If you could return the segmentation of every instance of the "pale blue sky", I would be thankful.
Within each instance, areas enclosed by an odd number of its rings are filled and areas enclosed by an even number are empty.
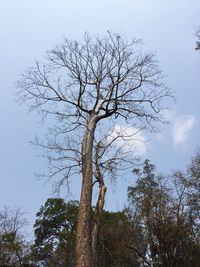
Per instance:
[[[13,84],[18,79],[18,75],[32,65],[36,59],[41,59],[45,52],[61,42],[64,36],[79,39],[86,31],[92,34],[103,34],[108,30],[124,34],[129,38],[135,37],[143,39],[144,49],[156,53],[161,68],[166,75],[166,84],[175,91],[176,104],[170,103],[171,109],[166,115],[172,122],[170,126],[162,126],[159,135],[152,135],[144,138],[151,139],[148,152],[143,155],[144,159],[148,156],[158,167],[159,171],[167,173],[176,168],[183,168],[189,162],[191,155],[199,144],[199,137],[200,127],[199,123],[200,111],[199,107],[200,91],[200,54],[194,49],[196,40],[194,35],[195,29],[200,23],[200,0],[180,0],[116,0],[86,1],[76,0],[72,1],[56,0],[8,0],[0,2],[0,72],[1,76],[0,95],[0,121],[1,125],[0,152],[0,168],[1,172],[0,179],[1,183],[0,190],[0,205],[21,206],[29,212],[27,216],[32,224],[35,214],[47,197],[51,196],[51,187],[43,181],[37,181],[34,174],[45,167],[45,161],[37,156],[37,151],[27,143],[36,133],[43,134],[46,126],[38,123],[40,119],[36,114],[27,114],[25,106],[20,106],[16,103],[14,94],[15,90]],[[115,210],[122,208],[126,199],[126,186],[131,183],[131,177],[127,183],[118,183],[114,193],[111,187],[107,194],[106,208]],[[72,187],[73,197],[77,198],[78,177]]]

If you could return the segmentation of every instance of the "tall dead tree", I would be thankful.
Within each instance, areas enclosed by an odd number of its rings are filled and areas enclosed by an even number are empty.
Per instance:
[[[101,171],[96,168],[96,178],[94,172],[95,152],[95,135],[99,126],[106,128],[107,123],[101,124],[105,120],[114,123],[118,119],[119,123],[125,122],[138,129],[153,128],[156,121],[160,121],[161,101],[172,93],[165,87],[162,81],[163,77],[152,54],[144,54],[139,47],[140,43],[138,40],[128,41],[116,34],[108,33],[105,37],[90,38],[86,33],[82,42],[65,39],[63,44],[48,52],[45,63],[38,63],[26,72],[17,84],[20,94],[20,99],[29,103],[31,109],[38,109],[44,117],[55,116],[57,120],[54,127],[50,129],[50,138],[46,144],[35,141],[46,150],[50,168],[50,178],[61,173],[66,180],[80,172],[82,173],[82,185],[77,229],[76,250],[76,267],[87,267],[94,266],[93,253],[96,242],[92,237],[93,228],[92,232],[92,220],[91,216],[93,185],[95,178],[102,184]],[[107,164],[107,169],[111,166]],[[63,180],[59,180],[61,185]]]

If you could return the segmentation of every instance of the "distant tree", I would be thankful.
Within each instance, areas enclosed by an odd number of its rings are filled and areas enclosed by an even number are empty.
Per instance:
[[[186,173],[180,177],[184,180],[182,181],[187,189],[186,194],[187,192],[187,204],[189,215],[189,222],[192,228],[191,231],[192,235],[192,239],[194,240],[197,245],[198,249],[200,249],[200,220],[199,222],[200,214],[200,150],[198,149],[191,161],[191,162],[187,168]]]
[[[86,34],[82,43],[65,39],[63,44],[47,53],[47,61],[43,64],[38,63],[26,72],[18,83],[21,100],[29,102],[31,109],[39,109],[44,116],[55,116],[58,120],[56,126],[50,130],[51,138],[47,144],[42,144],[51,154],[47,156],[51,167],[50,177],[60,174],[66,179],[78,173],[82,172],[82,185],[79,212],[77,224],[76,255],[76,266],[81,267],[85,266],[89,267],[95,265],[94,257],[96,249],[92,240],[92,201],[93,185],[95,181],[94,170],[94,156],[95,139],[98,143],[97,129],[103,129],[110,133],[108,125],[115,125],[114,121],[118,118],[119,122],[129,123],[139,130],[150,127],[154,128],[153,122],[161,121],[160,112],[162,108],[162,100],[167,96],[171,96],[171,92],[165,87],[162,80],[163,77],[152,54],[144,54],[138,47],[138,40],[128,41],[117,34],[109,34],[101,38],[97,37],[93,39]],[[110,171],[110,164],[105,164],[105,168]],[[109,141],[112,145],[114,139]],[[102,124],[103,120],[108,123]],[[107,143],[106,147],[111,146]],[[113,163],[113,159],[109,162]]]
[[[57,198],[51,198],[46,201],[44,206],[41,207],[39,212],[36,215],[36,221],[34,225],[35,239],[34,245],[32,247],[32,251],[33,261],[41,266],[46,266],[50,267],[57,266],[70,266],[74,266],[75,262],[75,235],[76,223],[78,211],[78,201],[73,201],[65,203],[63,199]]]
[[[199,221],[197,216],[193,217],[194,211],[190,205],[191,197],[194,198],[191,180],[192,182],[194,179],[180,172],[176,172],[172,176],[166,177],[156,174],[154,165],[150,164],[149,160],[146,160],[142,171],[138,170],[134,170],[138,177],[136,185],[128,188],[128,195],[133,216],[133,221],[139,222],[143,229],[144,233],[144,240],[146,240],[146,251],[143,255],[144,259],[149,259],[149,266],[158,267],[185,266],[198,266],[199,262],[200,248],[197,236],[197,229],[199,226]],[[195,209],[197,212],[196,205],[196,201],[191,203],[195,204]],[[195,200],[197,200],[197,196],[195,193]],[[200,199],[198,195],[198,201]]]
[[[142,261],[136,252],[136,247],[138,252],[140,249],[143,254],[145,249],[142,232],[141,233],[142,228],[137,225],[132,221],[128,215],[125,210],[121,212],[112,212],[104,211],[102,215],[102,222],[97,248],[97,266],[106,267],[131,267],[129,266],[139,267]]]
[[[23,233],[23,229],[27,222],[28,221],[24,218],[24,214],[20,208],[12,209],[8,207],[4,206],[2,210],[0,210],[0,266],[21,266],[29,262],[27,258],[29,251],[29,244],[25,240]]]

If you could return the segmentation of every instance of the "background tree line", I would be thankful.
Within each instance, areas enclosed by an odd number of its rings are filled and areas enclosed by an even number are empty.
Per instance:
[[[200,154],[198,151],[185,171],[177,171],[167,176],[163,176],[156,171],[155,165],[151,164],[149,160],[145,160],[144,164],[139,168],[133,170],[133,174],[136,178],[133,183],[128,189],[128,201],[124,210],[116,212],[107,211],[103,211],[100,231],[97,243],[97,266],[110,267],[128,267],[132,266],[137,267],[145,266],[160,267],[175,267],[184,266],[198,267],[200,260],[200,223],[199,219],[200,207]],[[28,242],[24,229],[26,222],[24,215],[20,209],[12,210],[5,206],[0,212],[0,266],[34,266],[32,267],[46,266],[50,267],[57,266],[75,266],[75,253],[76,227],[79,205],[78,201],[70,201],[66,203],[63,199],[57,198],[49,198],[41,207],[36,216],[36,220],[34,226],[34,241]],[[92,212],[92,217],[95,221],[95,210],[93,207]]]

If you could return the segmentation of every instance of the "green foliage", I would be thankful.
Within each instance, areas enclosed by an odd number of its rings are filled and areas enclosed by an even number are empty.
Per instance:
[[[97,249],[97,266],[106,267],[138,267],[144,264],[144,266],[165,267],[195,267],[199,266],[200,259],[199,212],[199,192],[200,154],[196,154],[186,172],[175,172],[171,176],[165,177],[157,174],[155,166],[148,160],[145,161],[142,169],[135,169],[134,172],[137,178],[136,183],[128,188],[128,195],[129,205],[123,212],[113,212],[103,211],[102,217],[102,221]],[[35,243],[33,247],[33,251],[35,262],[44,266],[74,266],[74,252],[76,232],[76,218],[78,210],[78,202],[72,202],[66,203],[61,199],[48,199],[37,214],[37,219],[35,225]]]
[[[56,198],[52,199],[52,198],[46,201],[45,205],[41,207],[40,211],[36,214],[37,218],[36,222],[34,226],[35,230],[35,243],[32,248],[32,252],[34,261],[39,264],[42,264],[42,266],[74,266],[74,258],[75,238],[76,220],[78,209],[78,201],[73,201],[65,203],[63,199]]]
[[[200,154],[198,151],[185,171],[176,171],[172,175],[165,177],[157,174],[155,166],[151,164],[149,160],[145,160],[143,167],[133,171],[137,179],[133,186],[128,187],[128,206],[125,210],[118,212],[103,211],[101,225],[97,247],[97,267],[138,267],[142,266],[161,267],[198,267],[200,259]],[[35,235],[35,239],[30,252],[29,247],[20,234],[19,231],[23,225],[22,213],[18,211],[15,215],[8,207],[2,213],[0,210],[0,266],[9,266],[13,267],[24,266],[29,263],[27,266],[42,267],[71,267],[75,265],[75,253],[76,223],[79,203],[76,201],[72,201],[65,203],[63,199],[57,198],[49,198],[36,215],[37,217],[34,225]]]
[[[165,177],[156,174],[155,166],[153,166],[147,159],[144,163],[142,171],[137,170],[136,174],[138,179],[134,187],[128,187],[129,211],[133,217],[133,223],[138,224],[143,228],[144,238],[147,248],[143,256],[144,258],[149,259],[149,264],[153,266],[160,266],[164,267],[169,266],[197,266],[200,259],[200,251],[199,240],[197,237],[197,227],[199,230],[199,220],[197,216],[198,209],[197,200],[199,201],[199,190],[195,181],[199,174],[200,166],[200,158],[198,154],[193,160],[192,165],[189,166],[187,173],[177,172],[171,176]]]
[[[76,231],[76,221],[78,209],[78,202],[72,202],[66,203],[61,199],[48,199],[37,214],[37,219],[34,226],[35,230],[35,243],[32,248],[32,258],[35,264],[39,266],[39,264],[43,266],[74,266],[74,256]],[[140,260],[136,254],[129,247],[135,244],[136,247],[142,244],[142,239],[139,230],[132,223],[129,216],[125,211],[121,212],[113,212],[103,211],[102,222],[98,243],[97,254],[97,266],[106,267],[115,267],[122,266],[126,267],[134,266],[138,267]]]
[[[98,266],[107,267],[117,267],[121,266],[126,267],[135,266],[139,266],[138,260],[139,260],[138,256],[134,254],[130,248],[134,243],[137,247],[140,244],[137,241],[139,235],[141,237],[140,232],[136,230],[136,227],[132,223],[129,217],[125,211],[121,212],[112,212],[104,211],[102,218],[102,223],[98,245]]]

